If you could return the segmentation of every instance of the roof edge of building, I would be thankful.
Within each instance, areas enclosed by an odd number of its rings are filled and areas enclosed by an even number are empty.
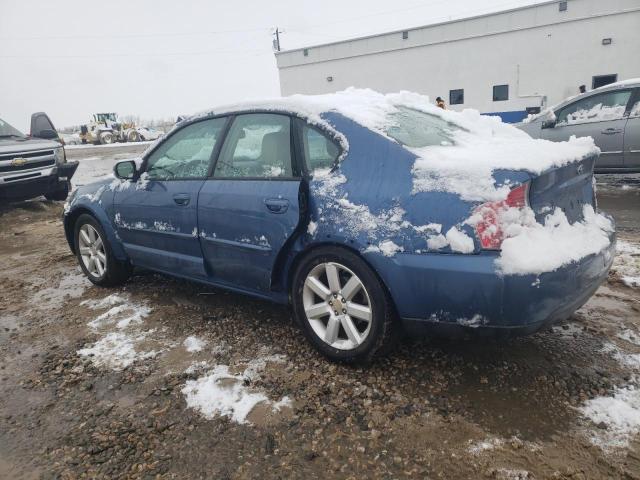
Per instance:
[[[395,34],[401,33],[405,31],[412,31],[430,28],[478,19],[496,15],[531,9],[556,3],[559,3],[560,0],[547,0],[547,1],[504,10],[500,10],[488,13],[428,24],[387,31],[368,35],[343,39],[330,42],[316,44],[284,50],[274,52],[275,56],[278,56],[290,53],[299,52],[308,49],[324,47],[342,44],[359,40],[363,40]]]

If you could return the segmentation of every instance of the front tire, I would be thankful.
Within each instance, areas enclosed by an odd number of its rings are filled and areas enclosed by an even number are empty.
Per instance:
[[[133,268],[127,263],[118,261],[114,256],[109,242],[103,228],[95,218],[88,214],[81,214],[77,220],[74,228],[75,250],[78,261],[84,273],[93,284],[100,286],[109,287],[123,284],[130,276]]]
[[[358,256],[348,250],[337,247],[321,247],[305,257],[298,266],[294,275],[292,287],[292,301],[294,314],[309,341],[323,354],[333,361],[366,363],[372,360],[375,356],[389,351],[395,340],[395,326],[393,310],[390,299],[382,282],[371,268]]]
[[[114,138],[113,134],[109,132],[106,132],[99,135],[99,144],[108,145],[113,143],[114,142]]]

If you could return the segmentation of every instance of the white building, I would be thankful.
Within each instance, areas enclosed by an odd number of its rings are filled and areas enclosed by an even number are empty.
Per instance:
[[[371,88],[383,92],[407,90],[429,95],[432,100],[440,96],[454,109],[473,108],[485,113],[499,114],[505,121],[517,121],[540,107],[557,103],[567,97],[577,94],[579,86],[584,84],[589,89],[611,82],[640,76],[640,0],[557,0],[521,8],[415,28],[276,53],[282,95],[298,93],[315,94],[339,91],[351,86]]]

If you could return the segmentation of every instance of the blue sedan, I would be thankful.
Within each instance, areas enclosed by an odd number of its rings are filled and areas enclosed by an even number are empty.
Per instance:
[[[433,109],[424,101],[353,91],[320,99],[306,97],[217,109],[185,120],[136,161],[119,161],[112,177],[77,189],[66,204],[64,220],[65,235],[85,274],[97,286],[116,286],[126,281],[136,266],[293,306],[294,317],[311,344],[333,361],[365,361],[388,349],[399,330],[419,331],[436,329],[449,334],[470,331],[487,334],[532,333],[549,323],[567,318],[591,296],[606,277],[613,258],[615,237],[612,220],[596,211],[592,169],[598,152],[581,138],[565,145],[532,139],[497,120]]]

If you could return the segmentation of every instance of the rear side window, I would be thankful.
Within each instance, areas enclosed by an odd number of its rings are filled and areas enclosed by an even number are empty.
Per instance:
[[[387,135],[403,145],[412,148],[418,148],[430,146],[445,146],[453,144],[453,132],[462,128],[456,125],[450,123],[437,116],[423,112],[404,107],[398,107],[397,112],[390,115],[389,120],[390,124],[386,130]]]
[[[579,100],[563,108],[557,115],[557,125],[566,125],[595,122],[614,120],[623,118],[628,103],[631,95],[631,90],[624,91],[614,91],[588,97]]]
[[[292,177],[291,138],[290,118],[286,115],[274,114],[244,114],[236,117],[224,144],[215,168],[214,177],[233,178],[267,178]]]
[[[305,124],[303,127],[303,145],[305,157],[307,164],[308,171],[311,172],[318,169],[332,168],[335,164],[340,154],[340,150],[335,142],[318,129],[311,127]]]
[[[226,118],[216,118],[199,122],[186,126],[172,135],[153,152],[148,158],[146,171],[150,179],[157,180],[186,179],[193,178],[205,178],[208,174],[213,150],[226,122]]]

